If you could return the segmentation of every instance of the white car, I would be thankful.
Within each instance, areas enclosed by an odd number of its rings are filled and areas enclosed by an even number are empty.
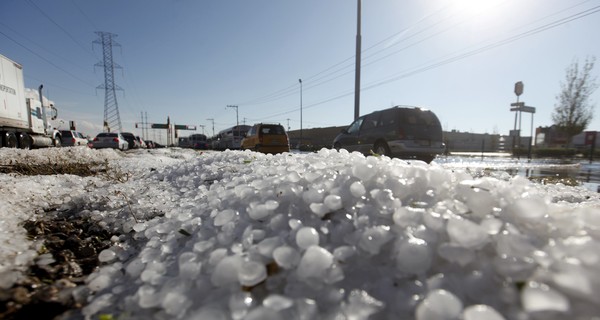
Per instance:
[[[105,148],[113,148],[121,150],[125,150],[129,149],[129,144],[125,138],[123,137],[121,133],[113,132],[104,132],[97,135],[92,142],[91,147],[96,149]]]
[[[88,140],[83,135],[83,134],[77,131],[73,130],[60,130],[61,140],[61,146],[85,146],[88,144]]]

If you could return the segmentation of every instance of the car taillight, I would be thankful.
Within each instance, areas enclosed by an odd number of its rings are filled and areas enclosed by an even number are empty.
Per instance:
[[[117,138],[113,138],[113,141],[118,143],[119,141],[119,139]]]
[[[75,138],[72,138],[72,143],[75,144],[76,140]]]
[[[97,137],[92,140],[94,141],[98,141],[99,139]]]

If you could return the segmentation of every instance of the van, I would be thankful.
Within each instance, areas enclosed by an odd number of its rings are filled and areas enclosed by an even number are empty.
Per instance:
[[[338,150],[343,149],[350,151],[357,151],[367,155],[375,154],[406,159],[417,159],[429,163],[438,155],[445,151],[442,129],[438,118],[431,110],[415,107],[396,106],[392,108],[376,111],[358,118],[340,133],[336,137],[333,142],[333,147]]]
[[[195,149],[206,150],[208,149],[207,136],[203,134],[193,134],[188,137],[188,146],[191,148]]]
[[[281,153],[290,151],[288,136],[283,126],[279,124],[267,124],[259,123],[250,128],[241,142],[241,150],[251,150],[264,153]]]

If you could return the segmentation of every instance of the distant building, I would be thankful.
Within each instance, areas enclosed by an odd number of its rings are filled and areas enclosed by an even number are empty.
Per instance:
[[[480,133],[461,132],[453,130],[443,132],[448,152],[512,152],[513,145],[518,146],[522,149],[528,149],[532,137],[527,136],[515,137],[507,135]],[[332,143],[337,134],[347,126],[303,129],[302,134],[302,143],[300,143],[300,130],[294,130],[288,132],[292,149],[298,149],[300,145],[309,150],[318,150],[322,148],[332,148]],[[566,147],[568,143],[568,139],[555,125],[548,127],[537,127],[535,133],[535,147],[547,148]],[[600,148],[600,132],[592,131],[587,131],[575,136],[574,135],[571,146],[580,149],[590,145],[585,139],[590,139],[590,135],[594,133],[597,135],[596,142],[596,147]]]
[[[536,128],[535,141],[536,147],[549,148],[566,147],[568,143],[568,139],[567,135],[562,132],[556,125],[553,125],[549,127],[540,127]]]
[[[452,131],[443,133],[448,152],[496,152],[511,151],[511,146],[510,137],[497,134],[483,134],[464,132],[459,132],[454,130]],[[347,126],[340,126],[336,127],[302,129],[302,142],[300,145],[300,130],[287,131],[292,149],[298,149],[301,144],[305,149],[317,150],[324,148],[331,148],[334,138]],[[522,143],[526,143],[529,139],[522,138]]]
[[[302,141],[300,141],[300,130],[296,130],[288,131],[288,136],[290,140],[290,145],[292,149],[299,149],[300,145],[311,150],[319,150],[323,148],[332,148],[334,138],[347,126],[339,126],[335,127],[302,129]]]
[[[585,149],[590,148],[591,145],[594,144],[594,148],[600,148],[600,132],[596,131],[585,131],[573,137],[570,145],[577,149]]]
[[[492,152],[505,151],[504,138],[498,134],[488,134],[486,133],[482,134],[456,131],[455,129],[449,132],[444,132],[444,138],[448,152]]]

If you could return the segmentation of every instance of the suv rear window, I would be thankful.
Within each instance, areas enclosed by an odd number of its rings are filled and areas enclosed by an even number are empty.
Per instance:
[[[283,127],[279,125],[262,125],[260,129],[260,133],[262,134],[281,135],[285,134],[285,131]]]
[[[405,116],[401,117],[402,123],[414,125],[422,125],[427,126],[438,125],[439,123],[436,117],[430,112],[412,112]]]
[[[97,137],[117,137],[117,133],[99,133]]]
[[[65,137],[71,137],[73,136],[71,131],[61,131],[62,136]]]

